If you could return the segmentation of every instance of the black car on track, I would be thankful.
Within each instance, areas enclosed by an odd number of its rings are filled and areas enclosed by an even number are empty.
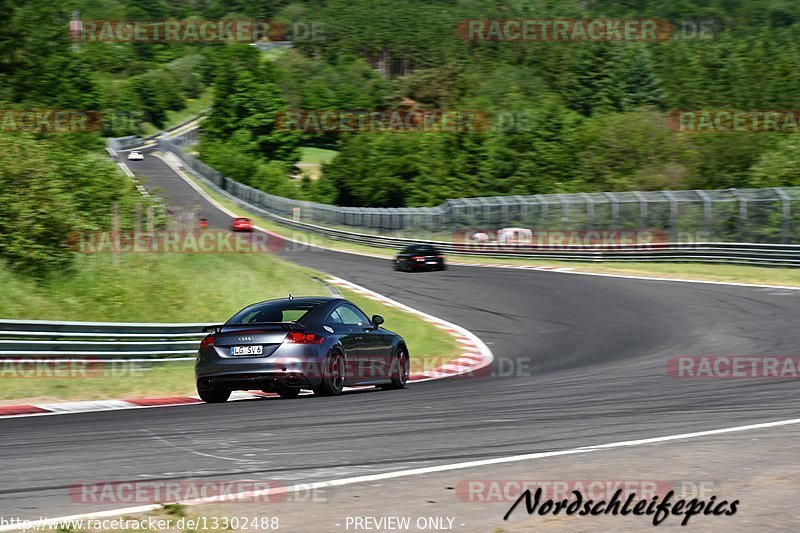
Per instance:
[[[444,257],[434,246],[425,244],[415,244],[406,247],[396,255],[393,265],[395,270],[403,270],[407,271],[418,270],[445,270],[446,268]]]
[[[375,385],[387,389],[404,389],[409,375],[409,351],[402,336],[380,327],[384,320],[379,314],[370,319],[355,305],[346,299],[327,297],[304,297],[270,300],[250,305],[237,313],[224,324],[208,327],[215,330],[203,339],[199,348],[195,369],[197,391],[203,401],[213,403],[228,401],[232,390],[259,390],[276,393],[283,397],[297,397],[301,389],[312,389],[316,395],[339,395],[345,386],[360,386]]]

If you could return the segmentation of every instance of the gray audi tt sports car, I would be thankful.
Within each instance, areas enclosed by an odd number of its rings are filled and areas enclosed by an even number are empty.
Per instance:
[[[282,397],[290,398],[297,397],[301,389],[311,389],[318,395],[339,395],[345,386],[377,385],[385,389],[404,389],[409,373],[409,351],[402,337],[381,327],[384,320],[380,315],[373,315],[371,320],[354,304],[345,299],[327,297],[290,297],[252,304],[238,312],[224,324],[207,327],[214,331],[204,338],[199,348],[195,370],[197,390],[202,400],[209,403],[226,402],[233,390],[260,390],[277,393]]]

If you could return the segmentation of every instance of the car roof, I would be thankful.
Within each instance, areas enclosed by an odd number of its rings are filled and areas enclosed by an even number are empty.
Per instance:
[[[345,298],[335,297],[295,297],[291,298],[282,298],[266,300],[254,303],[249,305],[256,305],[271,302],[288,302],[290,301],[303,304],[315,304],[319,305],[336,301],[346,302]]]

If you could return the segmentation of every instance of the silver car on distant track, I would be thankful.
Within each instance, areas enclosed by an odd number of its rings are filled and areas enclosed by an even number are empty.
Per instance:
[[[403,389],[409,377],[409,351],[402,337],[380,326],[384,321],[380,315],[373,315],[371,320],[355,305],[346,299],[327,297],[291,297],[256,303],[241,310],[224,324],[208,327],[214,331],[203,339],[199,348],[195,370],[197,390],[202,400],[209,403],[226,402],[233,390],[259,390],[276,393],[285,398],[296,398],[302,389],[312,389],[316,395],[339,395],[345,386],[360,386],[375,385],[387,389]]]

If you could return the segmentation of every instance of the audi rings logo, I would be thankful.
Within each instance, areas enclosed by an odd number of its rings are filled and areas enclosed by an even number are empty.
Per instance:
[[[239,341],[242,342],[251,342],[253,341],[253,337],[249,336],[242,336],[244,337],[239,337]]]

